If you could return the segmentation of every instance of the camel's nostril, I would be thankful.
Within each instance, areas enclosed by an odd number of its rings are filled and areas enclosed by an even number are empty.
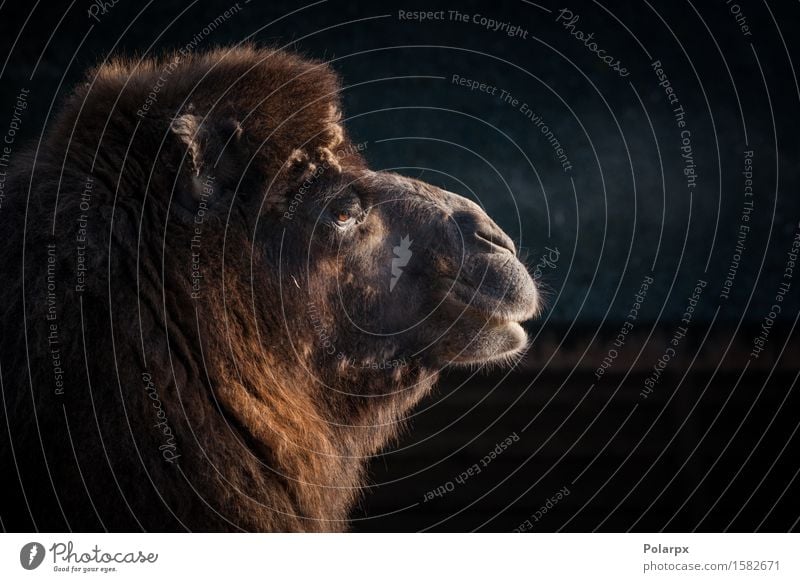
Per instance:
[[[488,216],[477,207],[454,212],[452,216],[460,236],[464,238],[468,245],[478,245],[484,252],[495,253],[509,252],[516,256],[516,248],[510,237]],[[453,204],[468,202],[455,195],[451,195],[459,199]]]
[[[476,231],[475,236],[478,240],[491,247],[493,251],[507,251],[515,255],[516,255],[516,250],[514,245],[510,238],[503,233],[499,234],[494,234],[484,231]]]

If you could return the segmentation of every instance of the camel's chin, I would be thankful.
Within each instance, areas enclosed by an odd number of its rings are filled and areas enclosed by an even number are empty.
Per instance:
[[[528,345],[528,337],[522,326],[514,321],[504,321],[493,325],[488,325],[474,334],[471,341],[456,353],[449,358],[450,363],[456,365],[509,364],[515,363],[525,351]]]

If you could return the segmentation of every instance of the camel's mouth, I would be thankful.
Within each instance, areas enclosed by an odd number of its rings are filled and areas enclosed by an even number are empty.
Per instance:
[[[539,294],[535,284],[520,262],[514,261],[501,274],[495,272],[495,280],[489,280],[487,284],[475,285],[466,280],[443,277],[442,282],[448,289],[444,304],[445,309],[453,322],[449,335],[447,359],[451,363],[465,365],[492,363],[513,363],[527,350],[528,336],[520,323],[535,316],[540,306]]]
[[[510,322],[522,322],[536,317],[540,308],[540,299],[538,289],[524,267],[503,283],[497,285],[474,285],[464,279],[455,279],[451,277],[442,277],[442,283],[447,286],[446,304],[465,313],[473,313],[495,322],[505,323]]]

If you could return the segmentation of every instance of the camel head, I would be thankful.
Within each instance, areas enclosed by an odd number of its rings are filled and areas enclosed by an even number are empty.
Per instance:
[[[526,350],[527,337],[520,323],[536,314],[539,302],[536,284],[518,258],[513,240],[473,201],[421,181],[386,172],[376,172],[360,168],[335,170],[329,165],[330,178],[319,177],[316,185],[305,179],[304,195],[283,218],[284,244],[294,246],[285,256],[302,257],[301,262],[282,271],[304,282],[293,294],[306,296],[315,323],[326,332],[317,338],[336,346],[331,351],[359,366],[393,367],[398,362],[417,361],[428,367],[512,361]],[[289,327],[297,330],[300,321]]]

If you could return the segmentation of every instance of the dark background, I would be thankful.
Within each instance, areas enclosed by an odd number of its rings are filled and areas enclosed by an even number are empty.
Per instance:
[[[252,0],[202,40],[197,50],[247,40],[281,46],[330,61],[344,80],[345,115],[353,140],[367,143],[366,155],[375,169],[394,169],[477,199],[518,242],[532,269],[555,250],[558,258],[539,269],[549,300],[542,318],[528,327],[536,340],[524,363],[513,371],[446,372],[436,392],[413,417],[407,437],[372,463],[371,481],[352,523],[355,531],[511,529],[563,530],[784,530],[797,528],[797,374],[800,355],[795,327],[800,309],[800,273],[795,273],[761,357],[751,357],[752,342],[775,300],[800,219],[797,128],[800,99],[796,70],[799,4],[786,2],[549,2],[453,2],[471,21],[414,22],[398,19],[398,11],[453,9],[453,4],[325,1],[306,5]],[[86,68],[115,54],[137,56],[184,46],[234,2],[109,2],[90,19],[91,2],[0,2],[0,132],[5,134],[19,89],[31,89],[17,144],[37,138],[53,110]],[[650,63],[659,59],[686,113],[697,176],[696,188],[687,189],[679,128]],[[676,331],[698,279],[707,282],[687,332],[651,395],[643,399],[641,388]],[[753,150],[753,212],[728,299],[720,296],[733,261],[744,200],[743,159],[745,150]],[[580,16],[575,28],[594,33],[597,44],[620,60],[630,73],[622,79],[555,21],[564,6]],[[608,353],[645,276],[654,277],[633,330],[607,372],[598,380],[594,373]],[[545,135],[519,109],[499,99],[503,88],[540,115],[566,152],[573,168],[564,171]],[[472,22],[475,13],[522,27],[528,38],[511,37]],[[499,87],[494,96],[451,83],[454,74]],[[520,438],[483,468],[479,461],[512,433]],[[571,493],[534,519],[533,515],[564,486]],[[477,462],[482,470],[460,484],[454,479]],[[731,11],[737,6],[751,33],[745,36]],[[451,488],[443,495],[424,502],[428,491]]]

